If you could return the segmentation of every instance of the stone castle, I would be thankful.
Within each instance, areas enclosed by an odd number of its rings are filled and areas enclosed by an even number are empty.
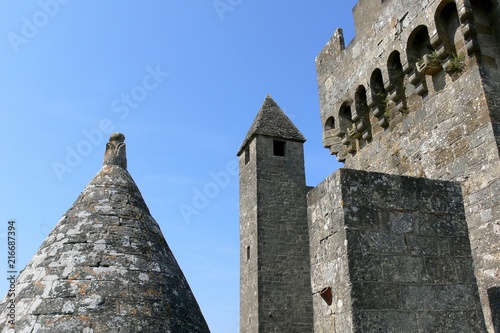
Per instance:
[[[298,332],[500,332],[500,6],[498,0],[360,0],[353,10],[356,32],[354,40],[346,47],[341,29],[337,30],[316,59],[323,145],[345,165],[314,188],[306,186],[303,149],[304,137],[273,100],[267,97],[238,152],[240,167],[241,300],[240,333]]]
[[[345,165],[314,188],[306,186],[303,143],[306,139],[269,95],[265,100],[239,150],[240,176],[241,296],[240,332],[244,333],[373,332],[500,332],[500,6],[498,0],[360,0],[353,10],[357,35],[346,48],[341,30],[337,30],[316,59],[320,102],[323,145]],[[8,322],[12,300],[8,295],[0,302],[0,332],[168,333],[209,333],[208,326],[182,272],[127,169],[124,136],[115,132],[107,143],[103,166],[48,236],[16,281],[15,327]]]

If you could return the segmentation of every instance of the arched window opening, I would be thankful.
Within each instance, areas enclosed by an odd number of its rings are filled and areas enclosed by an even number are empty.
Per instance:
[[[341,139],[342,137],[341,130],[335,127],[335,119],[332,115],[325,121],[324,128],[322,138],[324,148],[329,148],[331,154],[338,154],[342,150]]]
[[[330,130],[336,129],[335,128],[335,121],[334,117],[329,117],[325,123],[324,129],[325,131]]]
[[[384,85],[381,71],[377,67],[373,72],[370,79],[370,84],[372,99],[372,114],[377,117],[382,117],[384,113],[387,108],[389,103],[387,93],[384,87]]]
[[[408,68],[411,69],[407,72],[409,75],[409,81],[415,88],[416,93],[423,96],[428,92],[425,75],[432,75],[439,71],[441,67],[435,51],[431,46],[427,26],[419,26],[413,30],[408,40],[406,49],[408,61]]]
[[[337,153],[337,160],[341,162],[345,161],[346,157],[348,153],[354,153],[356,150],[356,140],[350,136],[354,124],[352,118],[353,115],[350,103],[344,102],[339,110],[339,115],[338,120],[339,120],[337,136],[341,139],[341,145],[345,147]]]
[[[371,129],[369,117],[369,111],[367,103],[367,96],[365,87],[361,85],[357,89],[355,95],[355,111],[352,118],[354,122],[350,135],[352,138],[368,140],[371,139]]]
[[[438,72],[442,68],[440,60],[439,60],[435,51],[431,45],[429,37],[427,26],[418,26],[412,33],[408,41],[407,51],[408,61],[417,68],[418,73],[426,75],[432,75]],[[418,83],[418,79],[417,82],[412,84]]]
[[[408,59],[413,63],[415,63],[425,55],[433,52],[434,51],[430,43],[430,41],[427,26],[420,26],[415,29],[412,34],[408,42]]]
[[[385,87],[390,87],[390,91],[388,88],[389,99],[396,104],[396,109],[401,112],[406,112],[407,106],[405,91],[404,86],[404,74],[403,67],[401,61],[400,54],[398,51],[394,51],[390,54],[387,65],[389,76],[389,80],[390,84]],[[390,112],[387,112],[385,117],[387,120],[387,125],[390,118]]]
[[[438,33],[439,36],[444,45],[445,51],[450,55],[456,55],[457,51],[465,47],[465,42],[461,34],[460,27],[460,22],[455,2],[450,2],[444,6],[444,7],[437,11],[435,19]]]
[[[435,20],[439,38],[437,39],[433,39],[434,45],[437,49],[437,53],[444,66],[445,71],[453,77],[451,78],[455,78],[461,73],[465,67],[465,56],[467,53],[467,42],[463,33],[464,29],[462,29],[459,16],[455,2],[443,2],[436,12]]]
[[[389,76],[389,80],[393,89],[403,86],[404,79],[404,75],[403,68],[400,57],[400,53],[398,51],[393,51],[390,55],[387,64]]]
[[[341,135],[347,134],[347,130],[351,128],[353,123],[352,119],[352,115],[351,106],[346,102],[344,102],[339,111],[339,135],[343,136]]]

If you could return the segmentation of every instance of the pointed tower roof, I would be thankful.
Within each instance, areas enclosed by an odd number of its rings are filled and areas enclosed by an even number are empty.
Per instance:
[[[237,154],[239,157],[250,140],[254,135],[263,135],[303,142],[307,141],[301,133],[273,99],[270,95],[267,95],[265,100],[247,134]]]
[[[184,276],[132,178],[126,169],[125,138],[121,133],[114,133],[107,144],[103,167],[82,192],[74,204],[63,216],[17,279],[16,290],[16,332],[82,332],[89,333],[112,332],[209,332],[206,322]],[[7,295],[0,304],[0,332],[9,332],[8,313],[10,300]]]

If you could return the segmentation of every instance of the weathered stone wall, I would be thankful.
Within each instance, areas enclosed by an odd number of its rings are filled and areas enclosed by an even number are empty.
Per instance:
[[[354,13],[357,37],[345,48],[341,30],[337,31],[317,58],[317,67],[324,145],[350,168],[355,169],[456,181],[461,183],[480,293],[489,331],[493,332],[487,290],[500,284],[500,85],[500,27],[498,2],[458,0],[454,3],[450,1],[372,1],[362,0],[355,6]],[[438,60],[434,70],[431,60]]]
[[[311,243],[312,288],[314,293],[315,332],[376,332],[486,332],[473,268],[460,186],[456,183],[398,176],[345,169],[341,169],[333,174],[308,194],[310,235]],[[330,305],[319,294],[329,287],[333,293]]]
[[[309,243],[307,220],[306,193],[304,166],[303,143],[260,135],[256,135],[249,145],[249,158],[246,164],[245,154],[240,155],[241,227],[241,287],[242,291],[241,310],[241,332],[295,332],[299,333],[312,331],[312,298],[310,290]],[[286,142],[284,156],[274,156],[273,141],[276,139]]]
[[[258,247],[257,190],[257,170],[256,147],[256,141],[254,140],[248,144],[246,153],[240,156],[239,161],[240,179],[239,177],[240,205],[240,332],[247,333],[259,332],[258,317],[258,310],[259,306],[258,295]],[[248,162],[244,159],[248,157]]]
[[[353,332],[353,324],[352,317],[353,313],[352,306],[347,247],[345,243],[346,235],[341,188],[340,172],[337,171],[308,193],[308,215],[310,239],[311,265],[311,283],[313,296],[314,318],[314,333],[333,332]],[[332,299],[329,307],[321,297],[320,292],[328,293],[328,287],[332,292]]]

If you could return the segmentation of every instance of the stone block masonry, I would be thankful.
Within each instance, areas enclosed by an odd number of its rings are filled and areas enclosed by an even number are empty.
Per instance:
[[[486,332],[476,282],[460,185],[454,182],[391,175],[347,169],[340,169],[308,193],[308,209],[311,261],[311,282],[313,294],[315,332]],[[324,296],[330,290],[331,300]]]
[[[488,331],[500,330],[493,325],[495,312],[490,305],[488,291],[500,285],[500,49],[500,5],[498,0],[447,0],[413,1],[389,0],[378,1],[360,0],[354,9],[356,36],[349,45],[345,45],[341,29],[336,32],[316,59],[324,144],[347,168],[460,182],[462,190],[476,276]]]
[[[312,298],[310,290],[309,241],[307,219],[307,209],[303,143],[305,139],[275,102],[268,96],[255,119],[239,152],[240,174],[240,210],[241,264],[240,333],[268,333],[272,332],[303,333],[312,331]]]

